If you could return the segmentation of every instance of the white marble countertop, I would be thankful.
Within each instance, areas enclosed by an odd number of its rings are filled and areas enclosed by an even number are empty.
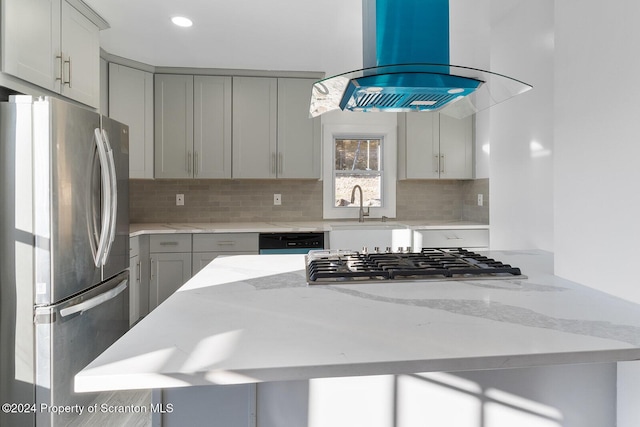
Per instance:
[[[75,377],[76,391],[177,387],[210,384],[232,384],[345,376],[526,367],[547,364],[593,363],[640,359],[640,306],[554,276],[552,272],[552,254],[540,251],[521,252],[489,252],[490,256],[518,267],[529,277],[524,280],[505,280],[368,283],[344,285],[306,285],[303,255],[263,255],[218,257]]]
[[[363,225],[369,226],[376,225],[386,226],[395,225],[406,228],[419,229],[487,229],[490,225],[467,221],[439,221],[417,220],[400,221],[390,220],[384,223],[380,220],[370,219],[361,224],[354,220],[329,220],[307,221],[259,222],[200,223],[134,223],[130,225],[130,233],[132,237],[145,234],[186,233],[221,233],[244,232],[317,232],[330,231],[338,226],[352,225],[356,227]]]

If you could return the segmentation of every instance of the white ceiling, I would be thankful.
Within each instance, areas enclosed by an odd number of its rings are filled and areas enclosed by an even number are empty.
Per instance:
[[[101,32],[101,47],[108,53],[156,66],[275,70],[324,71],[329,75],[362,68],[362,33],[361,0],[119,0],[83,0],[109,23],[110,28]],[[169,21],[174,14],[190,17],[195,24],[190,28],[178,28]]]

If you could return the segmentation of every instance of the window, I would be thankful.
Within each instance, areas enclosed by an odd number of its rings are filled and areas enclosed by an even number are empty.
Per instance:
[[[360,204],[360,192],[353,190],[357,184],[362,190],[362,203],[365,211],[369,208],[370,218],[395,217],[396,145],[395,126],[373,125],[369,126],[357,125],[326,125],[323,134],[324,156],[323,179],[324,218],[358,218]]]
[[[382,138],[368,139],[353,139],[335,138],[334,143],[334,170],[333,183],[335,206],[339,207],[360,206],[359,193],[352,198],[354,185],[360,185],[363,195],[363,206],[382,206],[382,142]]]

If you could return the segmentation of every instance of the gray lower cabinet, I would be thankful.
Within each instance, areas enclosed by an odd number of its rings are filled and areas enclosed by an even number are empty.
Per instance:
[[[130,325],[132,325],[148,314],[149,310],[149,279],[150,273],[149,264],[150,260],[149,255],[149,237],[145,235],[130,237],[130,285],[129,289],[130,295]]]
[[[191,278],[192,257],[191,250],[191,234],[168,234],[166,235],[153,235],[149,236],[150,255],[150,271],[151,269],[149,300],[149,309],[152,310],[165,300],[187,281]]]
[[[258,254],[258,233],[242,233],[162,234],[144,235],[132,238],[130,261],[132,278],[132,300],[134,305],[131,309],[131,324],[146,315],[166,299],[217,256],[226,255]]]
[[[174,406],[170,413],[161,414],[161,426],[202,426],[225,427],[256,427],[256,384],[242,384],[240,385],[219,385],[171,388],[162,390],[161,397],[156,394],[154,403],[161,403],[156,400],[160,400],[166,405],[170,403]],[[290,425],[280,424],[281,427]]]
[[[130,326],[137,322],[141,318],[140,311],[140,258],[139,254],[130,256],[130,278],[129,297],[130,295],[129,304],[129,324]]]
[[[466,248],[477,248],[488,249],[489,245],[489,228],[477,229],[458,229],[452,228],[450,229],[435,229],[415,230],[413,237],[414,250],[420,251],[423,248],[455,248],[459,247]]]
[[[193,239],[192,274],[194,275],[198,272],[218,256],[223,255],[254,255],[259,253],[258,248],[258,233],[217,233],[213,234],[194,234]]]

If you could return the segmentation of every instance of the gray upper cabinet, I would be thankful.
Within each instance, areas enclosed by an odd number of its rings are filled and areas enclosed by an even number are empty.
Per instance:
[[[231,135],[232,125],[231,114],[232,82],[230,77],[206,76],[194,76],[194,178],[231,178],[231,146],[232,140]]]
[[[231,178],[231,77],[158,74],[155,79],[155,178]]]
[[[187,75],[170,75],[156,74],[155,79],[155,97],[154,101],[155,119],[154,140],[155,178],[189,178],[193,176],[193,76]]]
[[[276,146],[277,134],[277,79],[262,77],[233,77],[233,178],[277,178],[277,150]]]
[[[99,28],[67,2],[62,1],[62,29],[61,33],[62,47],[62,81],[61,94],[68,97],[93,107],[99,108],[100,86],[99,77],[100,73],[99,38]]]
[[[2,0],[3,9],[1,26],[2,30],[2,71],[45,89],[55,92],[95,108],[99,108],[100,87],[99,26],[94,22],[65,0]],[[83,11],[97,16],[82,3],[75,1]]]
[[[61,0],[2,0],[2,41],[3,71],[52,91],[57,91],[60,83],[55,79],[59,76],[60,64],[56,59],[60,50]],[[25,20],[16,18],[10,19],[11,17],[24,16],[30,18]]]
[[[320,175],[320,120],[308,118],[311,89],[314,79],[295,78],[233,77],[233,177],[262,179],[279,178],[318,179]]]
[[[398,115],[399,134],[398,143],[398,170],[400,179],[473,179],[473,116],[462,119],[456,119],[436,113],[422,113],[406,113]]]
[[[129,125],[129,178],[138,178],[149,179],[153,178],[153,142],[153,74],[151,73],[116,64],[110,62],[109,67],[109,117]]]
[[[278,178],[320,178],[320,146],[320,118],[309,118],[309,106],[314,79],[278,78],[278,115],[277,144]]]

